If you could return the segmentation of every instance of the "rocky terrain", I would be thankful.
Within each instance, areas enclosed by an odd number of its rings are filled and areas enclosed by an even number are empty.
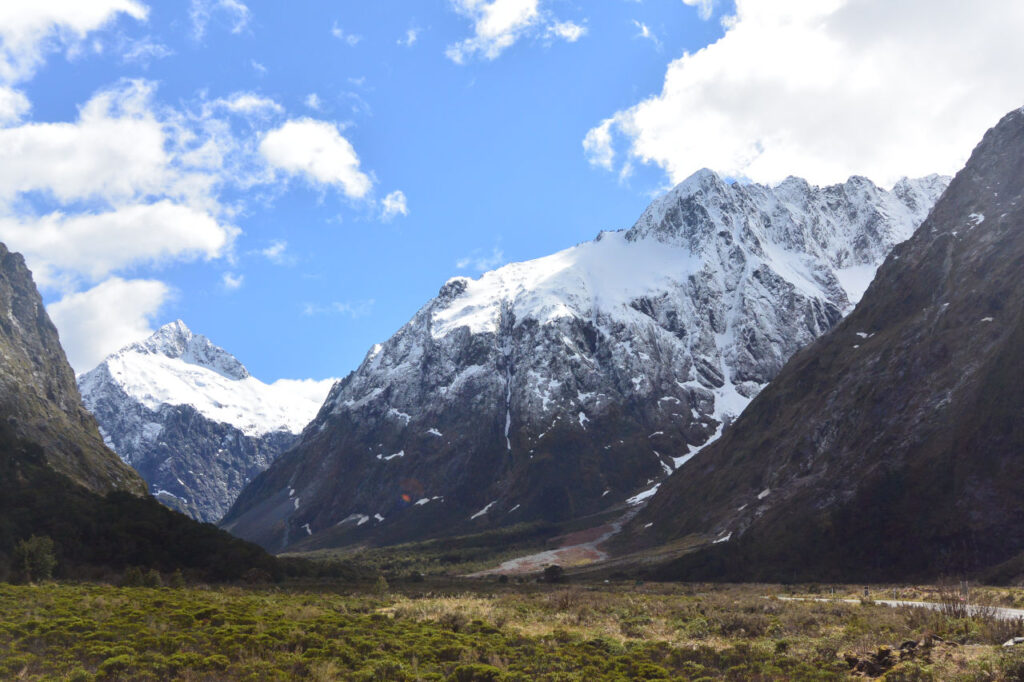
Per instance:
[[[50,320],[23,257],[0,244],[0,413],[16,437],[39,444],[44,449],[47,465],[94,492],[105,493],[114,489],[143,494],[146,488],[138,475],[110,452],[100,437],[95,419],[83,408],[74,375],[59,341],[58,332]]]
[[[143,476],[154,496],[166,505],[202,521],[215,522],[222,517],[243,487],[291,445],[319,408],[333,381],[280,381],[268,385],[251,376],[239,360],[201,335],[193,334],[181,320],[162,326],[147,340],[129,345],[104,360],[100,365],[78,379],[85,406],[96,416],[106,444]]]
[[[915,235],[892,251],[855,310],[829,333],[796,355],[723,436],[668,481],[622,536],[625,545],[649,546],[696,534],[714,545],[664,568],[663,577],[747,579],[896,579],[924,575],[956,575],[990,569],[1024,552],[1024,290],[1024,111],[1017,109],[988,132]]]
[[[653,203],[629,231],[601,233],[597,239],[538,260],[509,265],[476,279],[454,278],[393,337],[372,349],[360,367],[335,386],[300,442],[249,485],[225,518],[223,527],[272,549],[325,547],[363,541],[392,542],[536,520],[558,521],[637,503],[653,494],[659,482],[712,442],[797,350],[830,329],[854,306],[884,256],[922,222],[948,180],[936,176],[899,183],[889,192],[858,176],[841,185],[819,188],[793,177],[775,187],[729,184],[711,172],[702,170]]]

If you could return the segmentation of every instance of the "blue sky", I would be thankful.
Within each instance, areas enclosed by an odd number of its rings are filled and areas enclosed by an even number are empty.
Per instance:
[[[857,172],[887,183],[902,175],[955,171],[985,127],[1024,96],[1016,36],[1024,20],[1014,2],[998,2],[1004,14],[969,18],[951,5],[925,33],[911,29],[917,18],[897,8],[881,30],[864,28],[883,4],[867,0],[783,1],[773,13],[762,3],[701,0],[383,0],[376,2],[193,0],[187,2],[43,0],[0,11],[0,163],[0,238],[27,255],[77,371],[86,371],[106,353],[176,317],[234,353],[261,379],[342,376],[357,365],[370,345],[390,336],[453,275],[474,275],[507,262],[538,257],[632,223],[654,194],[704,165],[731,176],[771,182],[793,173],[827,183]],[[946,54],[950,38],[975,52],[966,67],[919,57]],[[958,79],[971,85],[954,97],[926,96],[928,85]]]

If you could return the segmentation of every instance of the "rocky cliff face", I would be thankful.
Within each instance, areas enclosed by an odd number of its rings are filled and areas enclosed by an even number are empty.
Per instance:
[[[701,171],[652,204],[631,230],[612,233],[545,258],[507,266],[476,279],[454,278],[389,341],[372,349],[360,367],[337,385],[299,443],[245,490],[224,522],[226,529],[274,549],[333,545],[366,540],[385,542],[538,519],[563,520],[642,500],[664,478],[713,440],[779,370],[794,352],[834,326],[859,297],[886,252],[913,232],[947,182],[939,176],[903,182],[887,192],[860,178],[822,189],[793,178],[776,187],[728,184],[709,171]]]
[[[654,544],[695,533],[718,543],[665,569],[663,577],[720,577],[746,579],[889,579],[969,572],[994,565],[1024,551],[1024,192],[1024,111],[1014,111],[988,132],[922,226],[887,258],[857,308],[835,329],[794,357],[721,439],[669,479],[625,534],[634,546]]]
[[[86,407],[97,417],[105,442],[129,464],[141,473],[156,499],[201,521],[216,522],[223,516],[242,488],[295,441],[299,432],[314,416],[333,381],[282,381],[267,385],[254,378],[236,358],[201,335],[192,333],[180,320],[164,326],[145,341],[127,346],[81,377],[79,383]]]
[[[0,244],[0,414],[19,439],[41,445],[48,466],[99,494],[119,489],[142,495],[146,488],[136,473],[117,459],[103,443],[93,417],[83,408],[72,370],[60,345],[57,330],[51,322],[22,256]]]

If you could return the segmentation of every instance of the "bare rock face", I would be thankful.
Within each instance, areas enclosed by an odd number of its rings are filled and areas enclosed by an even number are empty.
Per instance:
[[[797,350],[826,332],[854,306],[886,252],[913,232],[947,183],[939,176],[904,182],[887,192],[860,178],[822,189],[792,178],[776,187],[730,184],[703,170],[652,204],[630,231],[601,233],[597,239],[541,259],[509,265],[476,279],[454,278],[393,337],[372,349],[360,367],[337,385],[298,443],[248,486],[223,522],[228,530],[272,549],[331,546],[364,541],[391,542],[535,520],[563,521],[634,502],[652,494],[658,483],[719,435]]]
[[[94,418],[82,406],[74,375],[59,341],[57,330],[50,320],[22,256],[0,244],[0,413],[19,438],[42,446],[48,466],[95,492],[102,493],[118,490],[144,495],[145,485],[135,472],[116,457],[103,443]]]
[[[987,134],[916,233],[892,251],[855,310],[830,332],[794,357],[722,438],[666,482],[624,536],[635,549],[696,533],[719,543],[665,568],[660,577],[790,580],[869,579],[885,580],[969,573],[994,566],[1024,552],[1024,110],[1009,113]]]

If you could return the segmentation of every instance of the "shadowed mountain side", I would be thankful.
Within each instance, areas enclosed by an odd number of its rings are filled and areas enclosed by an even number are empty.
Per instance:
[[[146,486],[137,473],[125,464],[104,445],[94,418],[82,405],[74,374],[61,347],[57,331],[49,317],[21,254],[11,252],[0,243],[0,414],[18,437],[42,445],[48,465],[95,492],[104,493],[113,490],[124,490],[140,495],[145,494]]]
[[[696,533],[717,544],[657,570],[660,578],[767,580],[889,579],[975,571],[1006,561],[1024,548],[1024,111],[1009,113],[987,134],[919,230],[888,257],[857,308],[832,331],[796,355],[723,437],[668,480],[619,540],[620,550],[649,547]]]

